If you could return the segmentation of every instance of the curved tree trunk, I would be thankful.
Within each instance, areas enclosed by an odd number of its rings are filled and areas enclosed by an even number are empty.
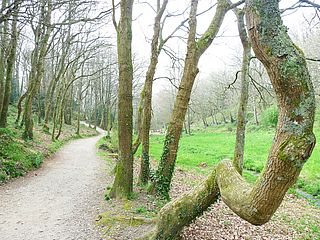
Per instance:
[[[15,125],[18,126],[19,124],[20,119],[22,111],[22,104],[28,93],[26,91],[24,94],[23,93],[19,99],[17,106],[18,111],[16,120],[15,121]]]
[[[243,165],[245,138],[246,118],[248,101],[249,87],[249,67],[251,55],[251,47],[245,27],[244,18],[244,11],[240,10],[235,10],[237,18],[238,24],[238,29],[243,48],[243,54],[241,74],[241,89],[240,100],[238,110],[237,120],[236,141],[234,153],[233,163],[238,172],[242,174],[243,169]]]
[[[151,236],[144,237],[144,239],[174,239],[181,230],[183,226],[188,224],[210,206],[215,200],[214,196],[220,193],[223,200],[237,215],[255,225],[261,225],[269,221],[271,217],[279,206],[288,189],[296,180],[304,164],[311,155],[315,142],[315,137],[313,133],[313,128],[315,108],[315,99],[314,92],[303,53],[292,41],[288,35],[281,19],[277,0],[247,0],[246,16],[250,39],[257,58],[263,63],[267,70],[276,94],[280,113],[275,138],[265,167],[260,177],[254,185],[247,183],[228,159],[219,163],[205,183],[167,205],[160,211],[157,226]]]

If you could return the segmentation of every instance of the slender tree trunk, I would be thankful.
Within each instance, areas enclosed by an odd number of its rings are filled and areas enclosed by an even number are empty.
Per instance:
[[[158,62],[158,58],[161,48],[158,47],[160,31],[162,30],[160,25],[162,16],[166,7],[168,0],[164,0],[162,5],[160,8],[160,0],[157,0],[157,14],[155,18],[154,27],[154,32],[152,40],[151,49],[151,57],[150,62],[146,76],[144,88],[143,116],[141,130],[141,136],[142,150],[140,172],[139,179],[139,183],[143,185],[147,184],[149,179],[150,170],[149,153],[149,134],[151,125],[152,105],[152,93],[153,79],[155,74],[156,68]]]
[[[238,172],[242,175],[243,167],[244,150],[245,140],[245,136],[246,120],[248,99],[249,89],[249,66],[251,55],[251,47],[245,27],[244,20],[244,13],[241,9],[237,11],[235,11],[237,16],[238,24],[238,29],[243,48],[243,54],[241,74],[241,90],[239,106],[238,111],[237,122],[236,141],[234,153],[233,163]]]
[[[52,141],[54,141],[56,140],[55,135],[56,130],[57,126],[57,117],[59,110],[61,107],[61,102],[63,101],[61,101],[63,89],[63,86],[61,86],[58,92],[56,99],[56,105],[55,103],[53,113],[53,117],[52,121],[53,125],[51,136]]]
[[[312,84],[304,55],[300,49],[292,42],[281,20],[278,0],[246,0],[246,14],[247,24],[253,49],[257,57],[265,66],[275,91],[279,108],[279,119],[275,137],[264,170],[254,185],[247,183],[228,159],[220,162],[209,177],[203,184],[163,207],[160,212],[156,227],[151,236],[144,237],[144,239],[174,239],[185,225],[189,224],[215,201],[220,190],[222,199],[237,215],[254,225],[261,225],[268,222],[282,201],[286,192],[295,182],[304,164],[312,153],[315,143],[315,137],[313,133],[313,128],[315,109],[315,98]]]
[[[219,0],[218,3],[215,15],[212,20],[209,27],[200,39],[196,42],[195,38],[196,34],[196,14],[198,2],[197,0],[192,0],[189,21],[189,33],[187,51],[184,70],[182,78],[177,95],[173,111],[164,142],[163,152],[158,166],[153,184],[151,187],[151,192],[155,192],[159,197],[169,199],[169,192],[177,154],[178,146],[189,102],[194,81],[198,72],[198,67],[197,69],[198,62],[201,56],[211,44],[217,33],[221,25],[225,15],[228,10],[229,4],[226,0]]]
[[[55,138],[57,140],[58,140],[61,134],[62,130],[63,123],[65,110],[66,103],[68,98],[67,94],[71,91],[69,91],[73,83],[75,78],[73,73],[71,74],[72,78],[66,85],[64,89],[62,91],[62,96],[59,111],[59,125],[58,132]]]
[[[187,130],[189,135],[191,135],[191,119],[190,108],[188,105],[187,114]]]
[[[38,110],[37,108],[38,114],[38,125],[42,124],[41,123],[41,117],[42,113],[41,106],[41,84],[40,84],[38,93],[37,106]]]
[[[141,139],[142,125],[143,113],[143,109],[145,94],[145,84],[142,90],[140,95],[140,99],[138,108],[137,119],[137,136],[134,142],[132,147],[132,151],[133,155],[136,153],[141,143]]]
[[[118,103],[118,137],[119,141],[118,150],[119,150],[114,183],[110,193],[110,197],[121,198],[128,198],[132,194],[133,186],[133,166],[132,143],[132,133],[133,127],[132,116],[133,112],[132,101],[132,84],[133,78],[132,55],[131,45],[132,43],[132,16],[133,0],[121,0],[120,4],[121,14],[118,26],[115,25],[117,32],[117,44],[118,54],[119,76]]]
[[[0,58],[1,59],[0,62],[0,114],[1,114],[3,106],[6,84],[5,80],[6,74],[5,75],[6,63],[6,57],[7,59],[6,50],[7,44],[8,24],[8,19],[4,19],[0,26],[1,34]],[[2,9],[5,9],[7,5],[7,1],[9,0],[2,0],[2,4],[1,5]]]
[[[6,70],[5,91],[3,99],[3,104],[0,117],[0,127],[6,127],[7,123],[7,116],[10,99],[11,93],[11,87],[13,79],[13,73],[15,62],[16,51],[18,38],[17,27],[18,14],[17,16],[18,8],[18,6],[13,7],[16,9],[14,13],[12,24],[11,37],[9,49],[9,54],[7,58]],[[15,0],[14,4],[16,5],[17,1]]]
[[[77,127],[76,134],[79,135],[80,135],[80,125],[81,109],[81,104],[82,98],[81,100],[82,96],[81,97],[82,93],[82,81],[80,81],[78,87],[77,100],[78,104],[77,105]]]
[[[34,97],[38,90],[40,86],[44,73],[44,59],[46,55],[47,51],[47,46],[49,38],[52,28],[50,25],[51,17],[52,4],[51,0],[46,1],[41,1],[41,6],[40,21],[36,31],[36,38],[37,40],[35,48],[32,55],[32,63],[30,76],[28,89],[25,103],[24,112],[24,119],[25,127],[23,135],[23,139],[33,139],[33,129],[32,108],[32,104]]]
[[[26,91],[19,99],[17,106],[18,111],[16,120],[15,121],[15,125],[18,126],[19,124],[20,119],[22,111],[22,104],[28,93]]]
[[[19,69],[20,61],[20,56],[18,55],[15,60],[15,64],[14,62],[15,67],[15,71],[14,76],[11,87],[12,88],[10,100],[11,103],[16,103],[18,101],[20,94],[19,79],[20,73],[19,75],[20,67]],[[19,33],[17,33],[17,42],[18,44]],[[15,53],[16,55],[18,54],[16,53]],[[17,48],[17,46],[15,47]],[[17,53],[17,49],[16,50]]]
[[[258,115],[256,105],[255,98],[252,99],[254,99],[253,104],[253,112],[256,126],[257,125],[259,125]]]

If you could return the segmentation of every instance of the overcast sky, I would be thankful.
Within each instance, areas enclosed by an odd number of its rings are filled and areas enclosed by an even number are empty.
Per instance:
[[[222,71],[225,69],[230,69],[237,63],[236,59],[241,57],[241,44],[238,36],[236,20],[232,11],[229,11],[226,16],[219,32],[218,36],[210,47],[201,58],[199,64],[199,78],[207,78],[213,71]],[[141,3],[147,0],[136,0],[134,5],[133,40],[133,50],[139,59],[145,59],[147,65],[149,61],[150,49],[150,39],[153,33],[153,24],[155,14],[147,4]],[[305,16],[311,15],[311,10],[305,8],[283,17],[284,22],[289,28],[289,33],[299,33]],[[190,0],[169,0],[166,13],[180,13],[190,4]],[[212,9],[198,18],[198,28],[197,32],[200,34],[204,32],[208,26],[216,9]],[[156,76],[164,76],[168,74],[168,68],[170,68],[170,62],[168,57],[163,52],[160,56],[159,63],[157,70]],[[169,33],[184,19],[188,17],[188,10],[183,16],[169,19],[164,29],[164,38]],[[180,40],[176,38],[168,41],[168,46],[176,51],[180,52],[180,57],[184,58],[185,55],[186,45]],[[199,0],[198,12],[208,9],[216,0]],[[282,0],[280,4],[280,8],[284,8],[290,6],[297,1],[294,0]],[[155,93],[161,89],[165,82],[156,80]],[[155,4],[157,0],[147,1],[151,4]]]

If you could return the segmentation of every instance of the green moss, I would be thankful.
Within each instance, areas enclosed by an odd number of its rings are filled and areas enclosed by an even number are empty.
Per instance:
[[[112,228],[114,226],[119,225],[122,227],[126,227],[130,226],[134,227],[136,226],[140,226],[149,222],[143,219],[144,218],[139,218],[132,216],[125,215],[119,214],[114,213],[110,211],[108,211],[98,215],[98,219],[97,223],[100,227],[101,226]]]

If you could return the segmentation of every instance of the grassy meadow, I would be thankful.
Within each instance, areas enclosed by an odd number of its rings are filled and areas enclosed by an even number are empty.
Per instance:
[[[193,132],[191,135],[183,135],[180,142],[177,160],[177,167],[188,170],[194,170],[206,174],[219,161],[225,158],[232,159],[235,142],[235,126],[225,125],[226,126],[211,127]],[[257,173],[261,172],[265,164],[274,136],[274,128],[260,128],[248,125],[246,136],[244,164],[246,170],[243,175],[251,182],[257,178]],[[317,144],[310,158],[304,166],[296,186],[312,195],[320,197],[320,146]],[[152,135],[150,142],[150,149],[151,155],[154,159],[159,160],[162,152],[164,135]],[[316,121],[314,131],[318,140],[320,138],[320,119]],[[206,163],[209,167],[203,168],[200,163]]]

